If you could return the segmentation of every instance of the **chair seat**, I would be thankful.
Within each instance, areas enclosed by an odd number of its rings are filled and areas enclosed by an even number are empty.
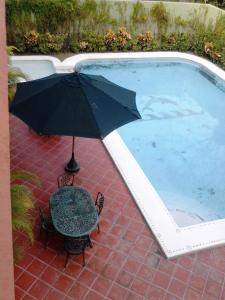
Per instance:
[[[64,249],[67,253],[65,263],[65,268],[66,266],[68,261],[69,255],[82,255],[83,257],[83,267],[85,264],[85,248],[89,246],[92,247],[91,241],[89,236],[88,235],[84,236],[75,238],[66,238],[64,242]]]

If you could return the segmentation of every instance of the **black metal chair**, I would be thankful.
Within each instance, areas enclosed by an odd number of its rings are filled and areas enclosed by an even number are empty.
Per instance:
[[[39,206],[39,213],[41,222],[40,227],[40,235],[41,235],[43,231],[45,235],[44,244],[44,248],[47,249],[48,239],[49,241],[49,235],[52,234],[56,233],[56,231],[53,225],[52,221],[51,216],[46,216],[43,212],[41,208]]]
[[[87,235],[84,236],[75,238],[65,238],[64,243],[64,249],[66,252],[66,258],[65,262],[64,267],[66,267],[68,262],[69,256],[70,255],[82,255],[83,259],[83,266],[85,266],[85,249],[88,247],[92,247],[92,244],[89,236]]]
[[[99,191],[96,197],[95,204],[97,211],[99,217],[103,208],[104,202],[104,195],[100,192]],[[98,232],[100,232],[99,222],[97,226],[98,228]]]
[[[60,188],[66,186],[73,186],[74,178],[74,174],[70,173],[65,173],[63,174],[59,176],[58,176],[57,180],[58,184],[58,188]]]

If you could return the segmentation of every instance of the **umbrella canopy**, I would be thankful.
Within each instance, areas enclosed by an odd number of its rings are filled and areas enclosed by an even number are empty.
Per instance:
[[[140,114],[137,110],[135,99],[135,92],[129,90],[121,87],[109,81],[102,76],[88,75],[80,73],[68,73],[66,74],[54,74],[37,80],[20,83],[17,84],[17,89],[16,94],[10,108],[10,112],[17,116],[30,126],[34,131],[48,135],[63,135],[96,138],[103,138],[113,130],[129,122],[140,118]]]
[[[131,121],[141,118],[136,106],[135,96],[135,92],[121,87],[101,76],[93,75],[88,75],[75,72],[73,73],[58,73],[39,79],[26,82],[18,83],[16,93],[10,107],[10,112],[18,117],[31,127],[36,132],[48,135],[63,135],[93,138],[103,138],[113,130]]]

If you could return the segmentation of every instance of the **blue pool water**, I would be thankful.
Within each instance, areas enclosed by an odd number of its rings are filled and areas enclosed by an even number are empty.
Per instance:
[[[137,92],[137,106],[144,120],[131,123],[119,128],[118,132],[169,210],[184,212],[195,218],[199,222],[225,218],[225,83],[197,65],[182,61],[147,61],[101,62],[84,62],[79,65],[80,72],[92,74],[100,74],[120,85]]]

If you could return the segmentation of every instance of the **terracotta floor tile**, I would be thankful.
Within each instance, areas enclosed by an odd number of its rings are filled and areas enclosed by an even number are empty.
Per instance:
[[[180,299],[184,300],[182,299],[186,300],[186,298],[183,298],[177,297],[174,295],[167,292],[166,295],[165,300],[182,300]]]
[[[139,270],[141,266],[141,264],[137,261],[133,259],[129,258],[128,258],[124,266],[124,270],[125,270],[133,274],[136,274]]]
[[[21,300],[24,295],[24,291],[18,287],[16,285],[15,290],[15,300]]]
[[[131,273],[127,272],[126,271],[122,269],[116,279],[116,282],[126,288],[128,288],[131,284],[134,278],[134,277]]]
[[[80,300],[84,299],[84,298],[88,291],[88,288],[87,287],[83,285],[78,282],[75,282],[75,283],[70,290],[69,289],[68,296],[69,296],[73,299]]]
[[[133,292],[128,292],[128,294],[126,296],[125,300],[144,300],[142,299],[144,298],[139,295]]]
[[[201,278],[207,279],[210,269],[209,266],[204,263],[200,261],[196,261],[193,268],[193,273],[198,276],[203,277]]]
[[[159,270],[164,273],[170,276],[173,275],[175,268],[176,264],[172,261],[167,260],[165,259],[161,259],[159,263],[159,265],[158,270]]]
[[[54,286],[55,289],[57,289],[66,294],[70,288],[71,288],[73,284],[73,280],[69,277],[65,275],[64,276],[63,274],[59,276],[53,286]]]
[[[141,267],[138,272],[137,275],[139,277],[149,282],[152,281],[153,278],[155,273],[155,269],[154,271],[153,269],[148,267],[149,266],[141,265]]]
[[[206,280],[203,278],[197,275],[193,274],[192,274],[190,278],[190,280],[189,285],[193,288],[199,291],[199,292],[203,292],[204,289],[206,284]]]
[[[213,268],[209,270],[209,272],[208,279],[212,280],[218,283],[218,284],[222,284],[224,280],[225,274],[222,272]]]
[[[217,282],[210,279],[209,279],[206,284],[205,290],[205,294],[210,295],[208,296],[216,297],[214,298],[219,299],[222,289],[222,285],[218,284]]]
[[[78,277],[82,271],[83,270],[83,266],[75,262],[74,263],[71,259],[71,261],[69,261],[64,271],[65,273],[65,274],[69,275],[69,276],[74,278],[74,279]]]
[[[36,300],[38,299],[28,294],[25,294],[23,298],[23,300]]]
[[[188,256],[183,256],[179,258],[179,264],[185,268],[189,270],[190,270],[192,269],[194,264],[193,259]]]
[[[160,257],[157,257],[159,256],[153,254],[153,256],[151,253],[149,256],[148,254],[145,258],[144,263],[145,264],[149,267],[152,268],[158,268],[158,267],[160,263]]]
[[[44,263],[49,264],[55,259],[53,258],[57,258],[57,253],[54,251],[48,248],[46,249],[47,250],[43,249],[38,256],[38,259],[42,260]]]
[[[153,279],[153,282],[154,284],[159,286],[161,288],[167,289],[169,285],[170,281],[171,280],[169,276],[164,273],[157,271],[156,270],[155,275]]]
[[[166,295],[165,291],[153,285],[149,285],[151,286],[148,288],[146,299],[151,300],[164,300],[165,298],[165,293]]]
[[[109,290],[112,285],[113,282],[112,281],[101,276],[98,276],[95,281],[92,287],[93,290],[97,290],[96,291],[104,296],[108,293]]]
[[[149,287],[149,283],[146,282],[137,278],[135,278],[132,283],[130,289],[136,293],[142,296],[145,296],[147,292],[147,290]]]
[[[14,276],[15,282],[17,279],[20,275],[21,275],[24,270],[18,266],[16,265],[14,268]]]
[[[188,288],[185,294],[185,295],[184,299],[187,300],[201,300],[201,298],[202,294],[190,288]]]
[[[44,300],[61,300],[65,298],[65,294],[61,293],[61,292],[54,289],[51,289],[44,298]]]
[[[22,289],[26,291],[29,289],[36,279],[34,276],[25,271],[24,271],[20,277],[16,280],[16,285]]]
[[[62,271],[64,268],[65,261],[65,257],[63,256],[58,256],[60,255],[54,257],[50,264],[50,265],[60,271]],[[70,259],[69,257],[69,263],[70,261],[71,257]]]
[[[20,267],[25,269],[30,265],[33,260],[33,256],[30,255],[26,253],[27,254],[23,257],[22,261],[20,261],[19,265]]]
[[[34,275],[36,276],[40,276],[42,272],[46,267],[47,265],[40,261],[41,260],[34,259],[31,264],[27,267],[27,271],[28,271]]]
[[[103,259],[99,259],[98,257],[94,256],[89,260],[89,262],[87,264],[87,268],[97,273],[101,273],[106,263],[107,262]]]
[[[117,275],[119,270],[118,269],[118,268],[110,264],[106,264],[101,273],[103,277],[104,277],[110,280],[114,280],[115,279]]]
[[[116,236],[117,237],[121,237],[124,233],[125,230],[122,226],[118,225],[114,225],[109,232],[111,234]]]
[[[116,283],[114,283],[111,288],[107,296],[109,299],[116,300],[122,300],[126,299],[126,296],[128,292],[128,290],[122,287]]]
[[[98,245],[95,250],[95,256],[96,256],[100,259],[104,259],[106,260],[110,255],[112,251],[110,248],[106,247],[105,247],[102,245]]]
[[[78,282],[82,283],[82,284],[87,286],[90,287],[91,287],[94,281],[96,280],[97,274],[88,269],[83,269],[78,278],[77,277]]]
[[[41,280],[37,280],[34,284],[29,291],[29,295],[30,295],[38,299],[43,299],[46,295],[50,289],[51,288],[42,281]]]
[[[60,272],[53,268],[54,267],[48,266],[43,272],[41,275],[41,279],[45,282],[49,284],[54,284],[60,275]]]
[[[181,281],[186,283],[188,280],[190,276],[190,272],[186,269],[185,269],[182,267],[178,265],[177,265],[175,269],[174,276],[176,278],[180,280]]]
[[[84,299],[87,300],[103,300],[104,298],[103,296],[98,293],[94,292],[96,291],[90,290],[87,294]]]
[[[183,297],[185,292],[186,286],[185,284],[180,281],[179,281],[176,279],[172,279],[172,280],[169,286],[168,290],[173,294],[179,297]]]
[[[121,267],[125,264],[127,256],[118,252],[111,252],[111,254],[108,260],[109,263],[119,267]]]

